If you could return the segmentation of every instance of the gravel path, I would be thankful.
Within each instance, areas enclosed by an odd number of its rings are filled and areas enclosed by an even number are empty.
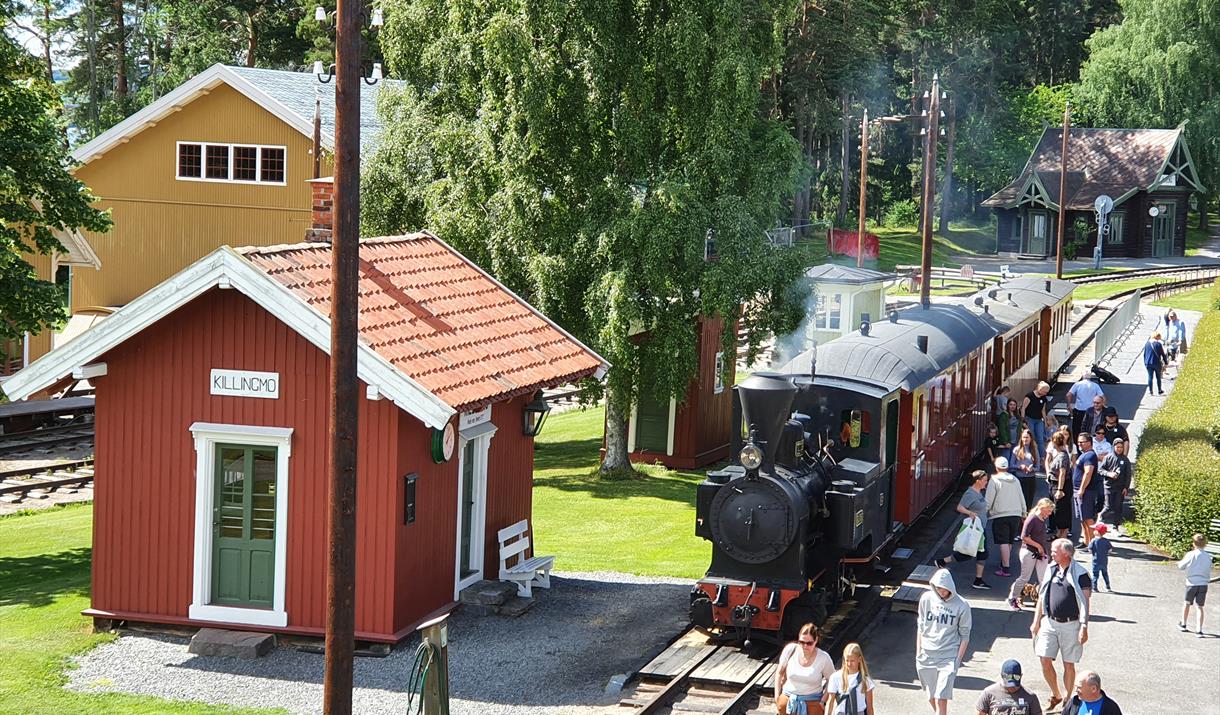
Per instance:
[[[470,616],[459,612],[450,618],[451,712],[457,715],[592,713],[612,710],[616,698],[603,695],[605,685],[614,674],[629,672],[643,665],[685,626],[691,580],[650,578],[608,573],[568,573],[553,575],[551,591],[536,590],[538,603],[520,618]],[[128,692],[175,699],[258,707],[282,707],[294,713],[321,713],[323,657],[283,647],[256,661],[189,655],[185,638],[163,635],[129,634],[75,659],[79,667],[69,671],[68,689],[90,692]],[[359,714],[406,713],[405,682],[413,661],[415,644],[407,641],[386,657],[356,659],[354,707]]]

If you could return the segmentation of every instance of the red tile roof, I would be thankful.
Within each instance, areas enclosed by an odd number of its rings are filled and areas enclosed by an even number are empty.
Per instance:
[[[1071,128],[1069,135],[1067,196],[1067,209],[1092,211],[1093,199],[1104,193],[1116,198],[1131,190],[1146,189],[1158,178],[1158,174],[1182,133],[1182,129],[1113,129]],[[1007,208],[1016,205],[1032,172],[1036,172],[1054,202],[1058,203],[1059,179],[1061,163],[1062,128],[1047,128],[1020,175],[1014,182],[981,203],[986,206]]]
[[[360,248],[360,336],[373,350],[457,411],[470,411],[500,400],[593,375],[608,365],[603,359],[565,332],[449,246],[427,232],[407,236],[363,239]],[[306,243],[283,246],[237,249],[259,269],[300,297],[321,314],[329,317],[331,288],[331,245]]]

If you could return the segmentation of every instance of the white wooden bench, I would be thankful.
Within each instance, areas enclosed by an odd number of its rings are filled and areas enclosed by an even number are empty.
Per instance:
[[[550,588],[550,572],[553,568],[554,556],[536,556],[532,554],[528,520],[523,520],[498,531],[499,549],[499,580],[516,583],[519,596],[532,597],[532,587]]]

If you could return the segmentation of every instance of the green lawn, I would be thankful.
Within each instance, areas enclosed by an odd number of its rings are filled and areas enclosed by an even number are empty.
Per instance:
[[[1206,313],[1210,306],[1212,287],[1207,286],[1176,294],[1162,300],[1153,302],[1152,305],[1160,307],[1169,307],[1184,310],[1191,310]]]
[[[1136,288],[1147,288],[1155,285],[1163,278],[1153,277],[1134,278],[1126,280],[1082,285],[1077,287],[1074,292],[1074,300],[1089,300],[1102,299],[1119,292]]]
[[[1208,232],[1198,228],[1198,214],[1191,214],[1186,231],[1186,256],[1196,255],[1200,247],[1209,239]],[[1214,227],[1220,219],[1220,216],[1213,212],[1209,216],[1209,225]]]
[[[951,227],[948,235],[933,234],[933,264],[942,267],[960,267],[959,263],[949,260],[950,256],[961,255],[995,255],[995,229],[990,226],[957,225]],[[893,229],[873,226],[869,231],[879,236],[879,258],[875,269],[891,272],[896,265],[918,265],[921,261],[922,239],[915,228]]]
[[[139,714],[168,713],[247,713],[271,711],[252,711],[113,694],[83,695],[62,689],[68,657],[87,650],[113,637],[91,633],[91,622],[79,613],[89,605],[92,505],[83,505],[0,518],[0,713],[19,713],[26,715],[77,713]]]
[[[710,557],[710,544],[694,535],[696,485],[703,479],[703,472],[676,472],[657,466],[641,466],[645,478],[633,480],[602,480],[596,473],[602,441],[604,410],[599,407],[551,416],[538,440],[535,461],[533,523],[540,553],[555,554],[557,569],[581,571],[616,571],[646,575],[699,577],[705,573]]]

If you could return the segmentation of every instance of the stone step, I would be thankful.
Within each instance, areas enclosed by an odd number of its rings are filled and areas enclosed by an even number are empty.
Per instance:
[[[499,607],[516,595],[517,588],[515,584],[488,580],[482,580],[462,590],[459,596],[459,602],[466,605]]]
[[[195,655],[230,657],[251,660],[267,655],[275,648],[276,639],[273,634],[205,628],[197,632],[191,639],[188,651]]]

